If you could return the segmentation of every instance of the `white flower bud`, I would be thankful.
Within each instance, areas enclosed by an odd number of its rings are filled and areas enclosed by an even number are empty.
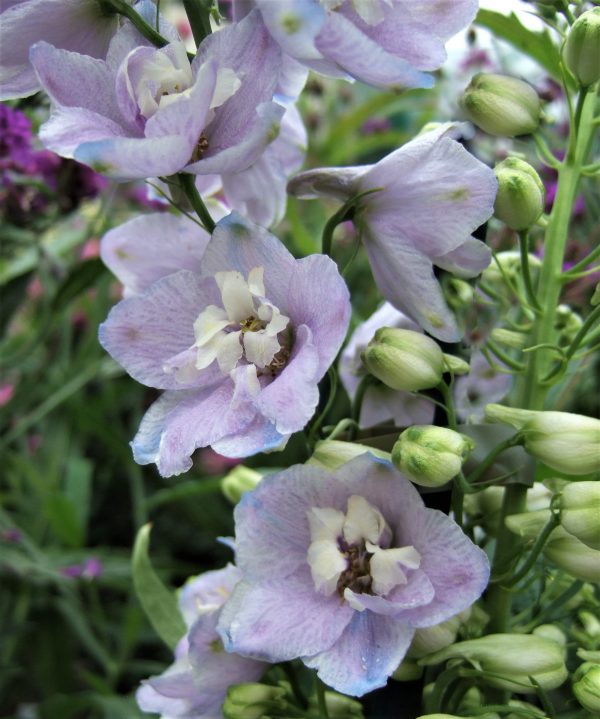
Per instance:
[[[323,440],[316,443],[313,454],[307,463],[323,467],[327,469],[336,469],[358,456],[367,452],[374,454],[377,457],[391,461],[391,457],[390,453],[365,445],[357,443],[334,440]]]
[[[564,47],[563,56],[566,66],[583,87],[587,87],[600,79],[600,8],[596,7],[587,11],[580,15],[570,29]]]
[[[569,475],[584,475],[600,470],[600,420],[580,415],[563,412],[526,410],[491,404],[486,406],[485,415],[487,420],[493,422],[501,422],[511,425],[520,431],[524,441],[523,445],[527,452],[553,469]]]
[[[461,104],[469,119],[482,130],[492,135],[510,137],[532,133],[539,125],[541,109],[540,99],[531,85],[514,77],[496,74],[478,73],[473,77],[462,98]]]
[[[444,427],[415,425],[402,432],[392,451],[392,460],[396,467],[412,481],[422,486],[433,487],[441,486],[449,481],[460,472],[463,462],[474,448],[475,444],[469,437]]]
[[[380,328],[362,354],[363,361],[369,372],[390,388],[403,391],[416,391],[436,387],[442,379],[443,369],[443,354],[436,342],[423,334],[415,331],[395,328]]]
[[[516,157],[508,157],[494,168],[498,183],[498,190],[494,206],[494,215],[512,229],[518,231],[524,230],[534,225],[543,212],[545,204],[545,192],[543,183],[534,168],[526,162]]]
[[[461,658],[478,663],[484,672],[489,672],[499,676],[489,677],[481,677],[481,681],[495,687],[521,693],[535,693],[536,689],[531,681],[530,676],[544,689],[549,690],[560,686],[569,675],[564,662],[564,650],[554,641],[537,636],[520,634],[492,634],[480,638],[457,643],[418,661],[424,666],[435,665],[450,659]]]
[[[596,481],[570,482],[563,490],[560,496],[559,504],[561,511],[561,523],[564,529],[592,549],[600,550],[600,482]]]

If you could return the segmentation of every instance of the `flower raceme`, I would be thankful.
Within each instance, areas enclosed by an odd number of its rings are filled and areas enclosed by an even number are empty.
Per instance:
[[[107,350],[138,382],[167,391],[149,409],[132,444],[136,461],[142,464],[156,463],[163,477],[189,470],[194,449],[208,445],[224,456],[241,457],[281,446],[292,433],[302,429],[311,417],[318,402],[318,382],[333,361],[346,334],[350,312],[349,293],[332,260],[317,254],[297,261],[274,236],[233,213],[218,224],[199,263],[201,271],[186,269],[163,276],[139,294],[125,299],[114,308],[100,330],[100,341]]]
[[[461,332],[454,316],[446,304],[440,285],[433,272],[434,265],[463,278],[476,276],[489,264],[491,253],[483,243],[470,235],[492,215],[497,183],[494,172],[467,152],[461,145],[448,135],[456,129],[451,125],[446,125],[420,135],[373,166],[316,169],[299,173],[288,185],[290,194],[307,199],[325,195],[344,201],[368,191],[373,190],[358,202],[354,220],[366,249],[377,285],[387,300],[437,339],[450,342],[460,339]]]
[[[487,558],[446,514],[426,508],[415,487],[389,463],[364,454],[331,472],[317,466],[299,465],[263,478],[256,489],[244,495],[235,510],[236,534],[236,562],[243,576],[222,611],[218,628],[226,650],[272,662],[301,658],[306,665],[317,670],[323,681],[342,693],[358,696],[383,685],[404,657],[417,627],[433,626],[466,609],[482,594],[490,572]]]
[[[34,44],[30,56],[41,85],[51,98],[53,109],[50,118],[41,128],[40,137],[48,148],[66,157],[72,157],[115,179],[123,180],[171,175],[181,170],[198,174],[238,172],[250,166],[277,135],[284,108],[273,100],[279,78],[281,52],[270,38],[256,10],[242,21],[205,38],[190,66],[183,44],[172,30],[170,34],[170,44],[158,49],[147,45],[126,22],[112,40],[106,61],[58,49],[45,42]]]

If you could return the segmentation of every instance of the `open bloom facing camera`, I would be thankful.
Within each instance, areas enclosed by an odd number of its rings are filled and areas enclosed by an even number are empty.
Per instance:
[[[436,625],[470,606],[485,588],[489,573],[488,559],[446,514],[426,508],[416,488],[388,462],[364,454],[332,472],[302,464],[264,478],[255,490],[246,494],[236,509],[236,563],[244,575],[224,607],[218,627],[226,649],[250,657],[275,662],[301,658],[308,667],[316,668],[323,681],[342,693],[358,696],[385,684],[406,653],[416,628]]]
[[[167,390],[148,411],[132,444],[135,458],[140,464],[156,463],[162,475],[169,476],[187,471],[192,465],[190,456],[196,448],[210,445],[224,456],[240,457],[281,446],[290,434],[303,428],[313,414],[319,398],[317,385],[336,355],[346,334],[350,311],[348,290],[333,261],[319,254],[296,260],[275,237],[233,213],[219,223],[203,256],[199,273],[185,269],[163,277],[141,293],[118,303],[100,329],[100,341],[107,350],[135,379],[149,386]]]

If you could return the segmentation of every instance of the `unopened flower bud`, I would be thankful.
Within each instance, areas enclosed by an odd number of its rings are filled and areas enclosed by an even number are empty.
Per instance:
[[[536,222],[543,212],[545,204],[545,192],[543,183],[534,168],[528,163],[516,157],[509,157],[495,166],[495,173],[499,184],[494,206],[494,215],[512,229],[516,231],[524,230],[531,227]]]
[[[554,641],[562,647],[565,648],[567,643],[567,638],[563,631],[558,626],[551,624],[543,624],[535,628],[532,632],[533,635],[542,637]]]
[[[397,681],[414,681],[420,678],[423,674],[423,668],[419,665],[415,659],[405,658],[393,673],[392,678]]]
[[[538,126],[540,120],[541,106],[540,100],[535,90],[528,83],[510,76],[485,73],[478,73],[472,78],[471,82],[464,92],[461,103],[470,120],[481,129],[491,135],[511,137],[532,133]]]
[[[536,687],[531,681],[532,677],[543,689],[550,690],[560,686],[569,675],[564,662],[564,650],[554,641],[537,636],[520,634],[491,634],[478,639],[468,640],[454,644],[432,655],[425,657],[418,662],[424,666],[435,665],[454,658],[462,658],[479,664],[482,670],[496,676],[482,676],[481,681],[495,687],[521,693],[535,693]]]
[[[285,688],[253,683],[245,683],[232,686],[228,691],[222,710],[225,719],[260,719],[265,715],[272,713],[280,714],[287,707],[286,692]]]
[[[433,487],[441,486],[449,481],[460,472],[463,462],[474,448],[475,443],[468,437],[445,427],[415,425],[402,432],[392,450],[392,460],[396,467],[412,481],[422,486]]]
[[[570,29],[567,38],[564,48],[563,56],[566,66],[583,87],[587,87],[600,79],[600,8],[596,7],[589,10],[580,15]]]
[[[574,676],[576,680],[573,685],[573,692],[581,705],[594,715],[600,713],[600,664],[589,664],[581,666]]]
[[[570,482],[563,490],[560,497],[559,504],[561,511],[561,523],[564,529],[592,549],[600,550],[600,482],[596,481]]]
[[[588,637],[596,639],[600,637],[600,618],[591,612],[586,610],[582,610],[578,612],[578,617]]]
[[[470,373],[471,367],[468,362],[454,355],[444,353],[443,358],[444,372],[450,372],[455,375],[464,375]]]
[[[390,453],[365,445],[357,443],[334,440],[323,440],[316,443],[313,454],[307,463],[319,466],[328,469],[336,469],[358,456],[365,453],[369,452],[377,457],[391,461],[391,457]]]
[[[496,287],[514,279],[521,273],[521,259],[519,251],[510,251],[499,252],[495,257],[493,262],[485,269],[482,275],[482,280],[486,283]],[[539,258],[532,254],[528,254],[528,260],[529,268],[535,272],[540,268],[542,263]]]
[[[362,354],[363,361],[369,372],[390,388],[403,391],[416,391],[435,387],[441,382],[443,371],[443,354],[436,342],[420,332],[395,328],[380,328]]]
[[[457,615],[439,624],[429,627],[417,629],[407,653],[407,657],[412,658],[419,658],[443,649],[455,641],[461,622],[461,617]]]
[[[464,280],[447,275],[443,284],[444,294],[447,302],[452,309],[456,311],[465,309],[470,307],[474,299],[475,295],[473,287],[470,283]]]
[[[514,349],[522,349],[525,345],[527,341],[526,335],[522,333],[502,328],[496,328],[491,333],[491,339],[498,343]]]
[[[563,412],[526,410],[491,404],[486,406],[485,416],[488,421],[505,423],[517,428],[523,438],[523,445],[527,452],[553,469],[569,475],[582,475],[591,473],[600,469],[600,420],[582,415]]]
[[[263,475],[259,472],[243,465],[237,465],[221,480],[221,489],[226,498],[233,504],[237,504],[245,493],[254,489],[261,480]]]
[[[567,305],[562,304],[557,307],[556,311],[555,328],[569,344],[575,337],[583,325],[583,320],[580,315]]]
[[[363,709],[360,702],[348,696],[343,695],[333,691],[327,690],[325,693],[325,702],[329,719],[363,719]],[[316,698],[312,697],[310,701],[310,706],[318,711]]]

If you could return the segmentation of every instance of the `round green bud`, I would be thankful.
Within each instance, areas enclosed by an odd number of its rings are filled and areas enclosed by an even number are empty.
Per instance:
[[[221,481],[221,490],[227,499],[233,504],[237,504],[245,493],[254,489],[258,484],[262,478],[263,474],[255,470],[242,465],[236,465]]]
[[[583,481],[581,482],[572,482],[565,487],[560,495],[559,504],[561,511],[561,523],[564,529],[592,549],[600,550],[600,481]]]
[[[370,373],[390,388],[396,390],[409,392],[432,388],[440,383],[444,369],[443,354],[436,342],[423,334],[415,331],[395,328],[380,328],[367,346],[362,355],[363,362]]]
[[[417,664],[416,660],[408,658],[405,658],[393,673],[392,678],[397,681],[414,681],[420,678],[423,674],[423,668]]]
[[[509,157],[494,167],[498,185],[498,190],[494,206],[494,215],[512,229],[518,231],[527,229],[534,225],[543,212],[545,204],[545,192],[543,183],[534,168],[526,162],[516,157]]]
[[[469,119],[481,129],[491,135],[511,137],[533,133],[539,125],[541,110],[540,99],[531,85],[514,77],[496,74],[480,73],[473,77],[462,98],[461,104]]]
[[[269,686],[256,683],[245,683],[232,686],[228,691],[222,710],[225,719],[261,719],[265,715],[274,713],[278,715],[288,707],[286,699],[287,690],[282,687]]]
[[[402,432],[392,450],[392,460],[396,467],[412,481],[420,486],[435,487],[441,486],[449,481],[460,472],[463,462],[474,448],[474,442],[466,436],[447,428],[434,426],[421,426],[415,425]]]
[[[592,664],[585,667],[579,679],[573,685],[573,692],[581,705],[594,715],[600,713],[600,664]]]
[[[439,624],[430,627],[417,629],[407,653],[407,657],[413,659],[417,659],[440,650],[453,643],[456,639],[461,623],[461,615],[457,615]]]
[[[546,638],[556,642],[564,648],[567,643],[567,638],[563,631],[558,626],[551,624],[543,624],[535,628],[532,632],[533,635]]]
[[[507,423],[519,430],[523,440],[523,446],[527,452],[553,469],[568,475],[584,475],[600,470],[600,420],[582,415],[563,412],[526,410],[494,404],[486,406],[485,415],[487,421]]]
[[[600,79],[600,8],[596,7],[584,12],[575,22],[569,31],[563,52],[564,62],[569,70],[583,87],[588,87]]]
[[[329,719],[364,719],[362,704],[358,701],[348,696],[343,695],[333,691],[327,690],[324,692],[325,698],[325,702]],[[309,708],[320,714],[318,711],[318,703],[317,698],[313,695],[309,701]]]
[[[498,688],[520,693],[536,693],[536,686],[531,682],[532,677],[543,689],[550,690],[556,688],[564,682],[568,675],[564,660],[564,649],[554,641],[540,636],[516,634],[492,634],[476,639],[459,642],[431,655],[422,658],[419,663],[424,666],[436,665],[451,659],[460,658],[479,664],[483,672],[489,672],[490,676],[480,677],[482,682]]]

